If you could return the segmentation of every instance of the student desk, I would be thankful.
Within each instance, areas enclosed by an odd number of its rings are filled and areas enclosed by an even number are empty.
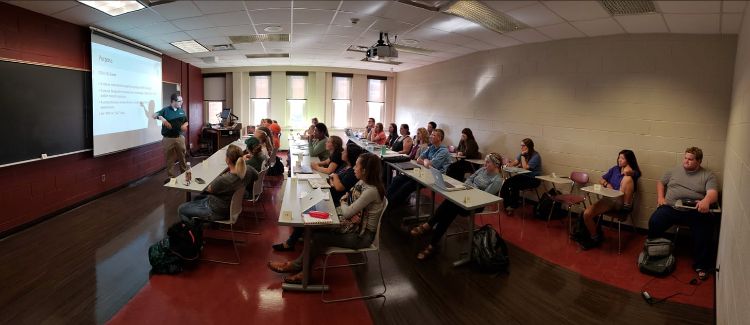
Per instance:
[[[200,193],[204,191],[212,181],[220,175],[228,168],[226,162],[226,152],[229,145],[227,145],[218,150],[206,159],[191,167],[192,177],[190,184],[185,185],[185,172],[170,180],[168,183],[164,184],[165,187],[181,190],[186,192],[186,201],[191,201],[191,193]],[[242,148],[244,144],[240,139],[232,143]],[[195,178],[200,178],[204,180],[204,184],[198,184]]]

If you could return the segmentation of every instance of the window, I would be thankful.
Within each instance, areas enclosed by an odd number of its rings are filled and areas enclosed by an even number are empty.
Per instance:
[[[291,74],[287,73],[287,106],[289,115],[288,122],[292,127],[299,128],[305,128],[307,122],[305,117],[306,99],[306,74],[299,73]]]
[[[349,113],[351,105],[351,91],[352,77],[348,76],[334,75],[332,79],[332,84],[333,116],[333,128],[344,128],[348,127],[350,123],[349,118]]]
[[[221,121],[220,114],[223,108],[223,101],[207,101],[208,111],[208,123],[213,124],[219,124]]]
[[[386,79],[379,77],[372,77],[368,76],[368,95],[367,99],[368,113],[368,118],[372,117],[377,121],[382,121],[385,110],[385,86]]]
[[[261,119],[270,117],[270,84],[271,78],[270,74],[251,74],[250,81],[250,108],[252,112],[251,124],[259,123]]]

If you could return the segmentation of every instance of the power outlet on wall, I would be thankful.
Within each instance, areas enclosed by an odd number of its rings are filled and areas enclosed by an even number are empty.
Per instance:
[[[104,182],[102,183],[106,182],[106,174],[102,174],[101,177],[101,182]]]

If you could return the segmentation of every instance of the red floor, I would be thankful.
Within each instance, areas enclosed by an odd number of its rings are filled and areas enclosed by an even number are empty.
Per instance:
[[[366,304],[361,301],[327,304],[321,302],[319,293],[286,292],[281,289],[282,276],[270,271],[266,266],[267,260],[282,260],[294,258],[301,252],[301,245],[297,245],[297,252],[275,253],[270,246],[286,238],[289,233],[288,227],[279,227],[273,217],[262,219],[256,224],[250,213],[243,217],[247,222],[248,230],[259,231],[263,234],[246,236],[247,242],[240,247],[241,265],[228,265],[206,262],[201,262],[195,269],[176,275],[154,275],[135,297],[110,320],[109,324],[219,324],[242,323],[269,324],[314,324],[324,320],[333,322],[363,325],[372,323]],[[326,280],[331,286],[331,296],[359,294],[352,270],[347,268],[338,268],[327,271]],[[231,242],[209,240],[204,256],[212,258],[233,257]],[[270,196],[278,190],[270,187],[264,195],[263,201],[270,217],[278,213]],[[320,272],[315,271],[314,279],[320,279]],[[250,212],[254,208],[247,206],[245,211]]]
[[[685,293],[668,300],[708,308],[714,308],[714,276],[697,286],[686,284],[696,276],[691,267],[690,242],[685,240],[677,251],[677,267],[672,276],[664,278],[654,278],[640,273],[636,265],[638,256],[645,240],[645,235],[640,235],[624,230],[622,234],[623,246],[621,255],[617,255],[617,230],[605,227],[605,241],[601,247],[583,252],[576,243],[569,240],[567,234],[567,218],[564,222],[552,220],[547,227],[546,222],[529,216],[530,211],[524,222],[521,217],[521,211],[517,210],[512,217],[502,214],[499,220],[497,216],[485,216],[476,220],[477,224],[491,223],[498,230],[498,220],[502,225],[501,233],[505,240],[544,259],[578,273],[586,277],[634,292],[646,291],[658,299],[679,292]],[[532,210],[527,206],[528,211]]]

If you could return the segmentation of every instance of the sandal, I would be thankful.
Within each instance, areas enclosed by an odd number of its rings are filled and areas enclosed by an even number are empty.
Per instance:
[[[273,245],[272,246],[273,250],[278,251],[294,251],[295,249],[295,247],[287,244],[286,242],[285,242]]]
[[[433,254],[435,250],[434,246],[430,245],[429,244],[426,248],[417,254],[417,259],[420,260],[424,260],[428,258]]]
[[[706,281],[708,279],[709,275],[705,270],[701,269],[696,269],[697,277],[698,279],[702,281]]]
[[[423,224],[413,228],[410,232],[410,233],[413,237],[417,237],[422,235],[433,228],[427,223]]]
[[[302,284],[303,278],[304,277],[303,272],[298,272],[296,274],[284,277],[284,281],[285,283],[294,284]]]
[[[290,262],[273,262],[269,261],[267,265],[269,269],[277,273],[293,273],[300,272],[301,268],[294,265]]]

